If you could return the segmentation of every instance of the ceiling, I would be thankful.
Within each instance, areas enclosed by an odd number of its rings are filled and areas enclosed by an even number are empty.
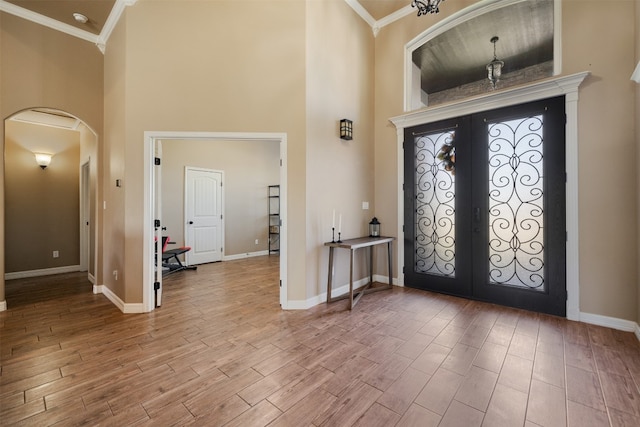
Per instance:
[[[553,0],[531,0],[520,2],[485,13],[460,24],[429,41],[413,53],[413,61],[421,70],[422,90],[429,94],[456,87],[469,83],[487,79],[486,65],[493,59],[493,45],[490,41],[492,37],[498,36],[499,40],[496,44],[496,57],[504,62],[503,74],[523,69],[534,65],[553,60],[554,7]],[[441,8],[447,7],[444,2]]]
[[[489,40],[494,36],[501,38],[495,47],[498,58],[505,61],[504,74],[553,59],[553,0],[527,0],[497,9],[462,23],[430,40],[413,54],[413,60],[421,69],[422,90],[430,94],[486,78],[486,65],[493,57],[493,46]],[[0,0],[0,5],[8,3],[66,24],[100,37],[106,44],[106,37],[101,32],[112,10],[116,10],[122,2],[133,4],[132,0]],[[380,28],[407,14],[415,15],[417,10],[410,7],[411,0],[344,0],[374,28],[374,35]],[[88,18],[87,23],[79,23],[73,19],[73,12],[80,12]],[[431,14],[414,19],[430,20],[435,22]],[[447,7],[446,1],[441,4],[441,10]]]
[[[411,3],[411,0],[357,0],[371,16],[376,20],[380,20],[389,15],[405,7]]]
[[[100,34],[106,21],[114,6],[116,0],[4,0],[7,2],[31,11],[96,35]],[[76,21],[73,17],[73,13],[80,13],[84,15],[88,18],[87,22],[83,24]]]

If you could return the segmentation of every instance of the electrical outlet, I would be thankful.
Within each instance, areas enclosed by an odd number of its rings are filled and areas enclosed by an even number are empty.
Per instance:
[[[59,251],[55,250],[57,251],[53,251],[53,255],[52,253],[53,258],[58,258],[59,256]]]
[[[368,210],[369,208],[369,202],[367,201],[363,201],[362,204],[362,209],[364,210]]]
[[[259,244],[259,240],[257,239],[255,239],[255,244],[258,245]]]
[[[113,270],[113,275],[115,280],[117,281],[118,279],[118,270]]]

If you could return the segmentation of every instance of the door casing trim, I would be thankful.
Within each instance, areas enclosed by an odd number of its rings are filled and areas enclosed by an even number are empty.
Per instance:
[[[154,260],[153,219],[153,190],[152,167],[154,155],[153,148],[156,140],[176,139],[181,140],[232,141],[275,141],[279,143],[280,151],[281,222],[280,283],[280,303],[282,309],[288,309],[290,304],[288,298],[287,263],[287,190],[288,186],[287,175],[287,133],[229,132],[202,132],[180,131],[144,131],[144,140],[143,173],[144,177],[143,216],[143,301],[141,307],[141,312],[150,312],[154,310],[153,286]]]
[[[566,192],[566,219],[567,237],[566,256],[567,278],[567,319],[572,320],[580,320],[579,294],[579,241],[578,180],[578,109],[579,87],[590,72],[580,72],[572,75],[548,78],[529,84],[490,93],[485,95],[447,104],[430,107],[391,118],[390,120],[396,128],[397,142],[397,191],[398,223],[397,236],[403,236],[404,203],[403,199],[404,161],[403,152],[404,132],[405,128],[470,114],[565,95],[566,128],[566,171],[567,175]],[[404,245],[398,245],[397,259],[398,271],[402,271],[404,264]],[[404,287],[404,277],[398,273],[398,284]]]

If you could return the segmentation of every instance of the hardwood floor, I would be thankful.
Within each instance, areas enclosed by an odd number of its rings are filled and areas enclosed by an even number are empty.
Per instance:
[[[79,425],[332,426],[640,426],[640,344],[633,334],[538,314],[403,288],[366,295],[351,313],[346,308],[347,300],[302,311],[282,311],[278,304],[278,257],[260,257],[200,266],[197,271],[179,272],[165,279],[163,307],[150,314],[124,315],[103,296],[91,294],[91,286],[79,273],[7,281],[8,310],[0,313],[0,425]]]

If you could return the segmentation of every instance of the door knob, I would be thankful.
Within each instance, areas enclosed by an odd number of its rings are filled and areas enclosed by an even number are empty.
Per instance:
[[[191,225],[193,224],[193,221],[189,221],[188,224]]]

